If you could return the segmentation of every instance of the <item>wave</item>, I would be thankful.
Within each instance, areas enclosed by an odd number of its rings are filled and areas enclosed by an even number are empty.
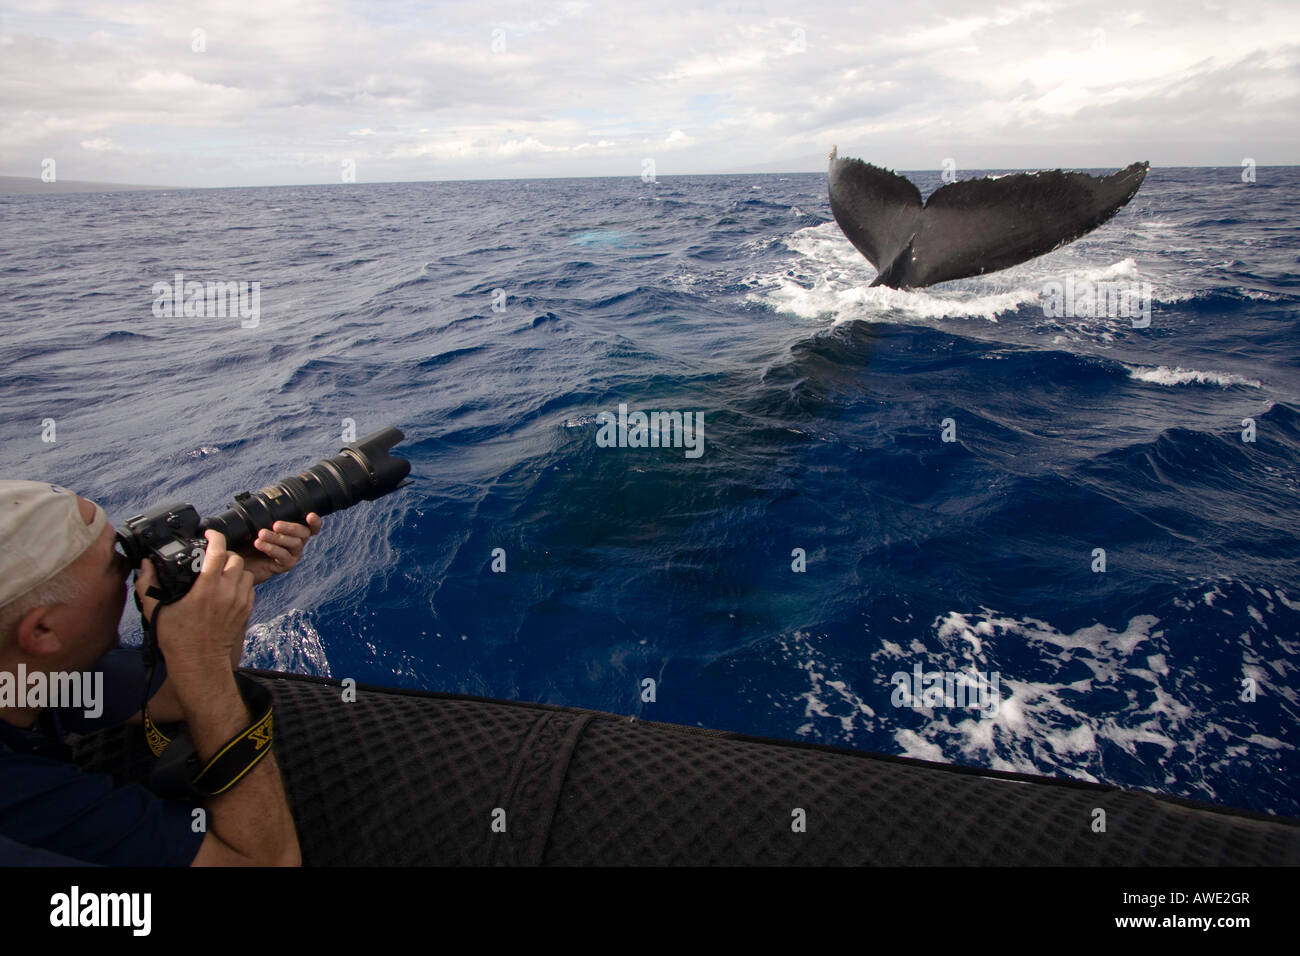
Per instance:
[[[143,341],[155,341],[156,337],[126,330],[115,330],[102,335],[95,340],[94,344],[110,344],[122,342],[138,340]]]
[[[1006,770],[1058,773],[1081,779],[1113,782],[1123,777],[1149,789],[1215,799],[1241,775],[1268,774],[1283,755],[1297,752],[1293,724],[1246,718],[1253,696],[1236,692],[1245,687],[1294,707],[1292,644],[1272,636],[1295,626],[1297,606],[1283,589],[1224,579],[1191,586],[1152,613],[1138,614],[1116,628],[1100,622],[1070,630],[1033,617],[1018,617],[984,608],[976,612],[953,611],[934,620],[922,668],[997,672],[1001,699],[992,712],[937,707],[921,708],[907,727],[895,727],[893,738],[903,754],[924,759],[953,759]],[[886,643],[871,656],[879,671],[907,670],[918,649]],[[1221,633],[1220,651],[1212,656],[1187,638],[1200,633]],[[1224,686],[1237,706],[1223,704]]]
[[[749,276],[751,300],[805,319],[832,317],[836,321],[896,316],[898,320],[980,318],[993,322],[1026,306],[1038,309],[1050,281],[1145,283],[1152,303],[1165,306],[1192,303],[1208,306],[1246,301],[1274,302],[1287,298],[1280,293],[1244,287],[1206,287],[1206,276],[1179,263],[1164,263],[1159,258],[1167,252],[1157,243],[1141,244],[1142,266],[1132,255],[1110,262],[1097,262],[1097,241],[1086,239],[1006,270],[911,291],[869,287],[878,273],[844,236],[835,222],[828,221],[798,229],[784,239],[784,246],[795,256],[779,270]],[[1082,319],[1080,329],[1042,317],[1046,325],[1058,324],[1092,338],[1100,326],[1102,341],[1110,341],[1114,334],[1133,327],[1127,317],[1112,319],[1104,317]],[[1129,230],[1135,238],[1144,234]]]
[[[1068,275],[1079,281],[1143,281],[1135,259],[1127,258],[1106,264],[1062,262],[1063,257],[1056,253],[989,276],[959,280],[917,290],[900,290],[869,286],[878,273],[847,240],[833,221],[797,230],[783,242],[797,257],[780,271],[750,275],[747,281],[754,289],[749,300],[807,319],[831,317],[838,322],[862,319],[914,321],[918,319],[982,318],[992,323],[1027,306],[1040,309],[1047,282]],[[1115,321],[1117,326],[1131,324],[1127,318]]]
[[[267,622],[253,625],[249,628],[241,663],[243,667],[274,670],[325,677],[331,676],[331,670],[319,635],[305,611],[292,609]]]
[[[1236,386],[1259,388],[1263,387],[1261,381],[1225,372],[1202,371],[1177,367],[1172,368],[1165,366],[1150,367],[1128,365],[1123,365],[1133,380],[1159,385],[1172,386],[1193,384],[1200,385],[1213,385],[1225,388]]]

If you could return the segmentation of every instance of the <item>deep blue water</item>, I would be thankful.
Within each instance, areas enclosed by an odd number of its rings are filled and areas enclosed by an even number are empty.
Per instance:
[[[822,175],[412,184],[0,197],[0,460],[5,476],[54,480],[102,503],[115,523],[152,505],[186,499],[205,513],[339,450],[346,418],[360,436],[390,423],[404,429],[414,480],[395,495],[330,517],[300,569],[260,590],[249,662],[385,684],[545,702],[977,765],[1079,777],[1300,816],[1296,673],[1300,638],[1300,363],[1299,168],[1260,169],[1253,185],[1229,169],[1157,169],[1119,217],[1073,245],[1011,270],[913,293],[866,288],[875,272],[831,221]],[[1152,320],[1046,318],[1039,299],[1046,281],[1063,278],[1152,282]],[[892,707],[891,674],[927,670],[998,672],[1004,700],[995,718],[959,709]],[[152,286],[179,271],[191,280],[260,282],[260,320],[154,316]],[[599,447],[597,414],[618,408],[702,412],[705,450]],[[505,549],[506,572],[490,570],[495,548]],[[41,441],[43,420],[55,419],[56,441]],[[1257,684],[1256,700],[1241,700],[1245,677]],[[938,173],[920,173],[923,193],[938,185]],[[642,701],[643,679],[655,680],[655,701]]]

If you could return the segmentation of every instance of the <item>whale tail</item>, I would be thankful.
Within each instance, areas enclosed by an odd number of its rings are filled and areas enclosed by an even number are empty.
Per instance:
[[[917,186],[900,175],[853,158],[839,158],[833,150],[828,175],[830,206],[837,222],[853,244],[880,272],[872,285],[913,288],[1004,269],[1053,250],[1088,233],[1114,216],[1138,192],[1150,165],[1140,161],[1104,178],[1058,170],[954,182],[937,189],[923,205]]]

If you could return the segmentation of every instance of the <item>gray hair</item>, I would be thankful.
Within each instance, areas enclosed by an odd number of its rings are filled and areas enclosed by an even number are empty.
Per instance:
[[[0,608],[0,649],[6,648],[15,638],[19,622],[35,608],[71,604],[80,599],[85,592],[84,587],[68,567],[53,577],[16,598]]]

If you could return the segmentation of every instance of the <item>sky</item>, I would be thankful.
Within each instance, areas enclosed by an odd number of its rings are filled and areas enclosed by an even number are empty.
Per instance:
[[[829,148],[894,169],[973,169],[1110,168],[1148,159],[1155,166],[1300,164],[1300,4],[1294,1],[1114,2],[933,0],[756,2],[691,0],[526,3],[287,0],[244,2],[6,0],[0,11],[0,175],[39,177],[52,159],[57,179],[181,186],[237,186],[608,175],[676,174],[824,171]]]

